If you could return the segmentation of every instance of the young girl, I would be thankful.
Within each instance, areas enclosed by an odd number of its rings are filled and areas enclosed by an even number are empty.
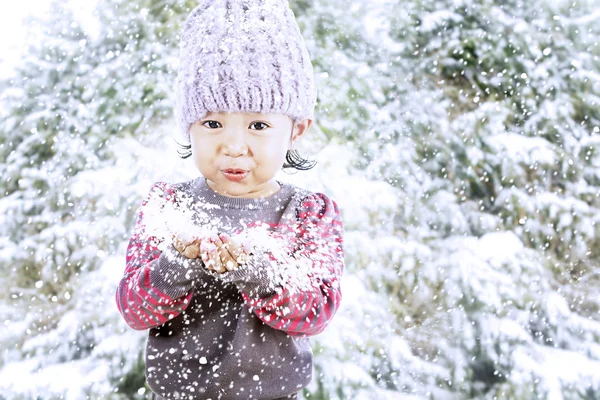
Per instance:
[[[342,298],[339,283],[344,266],[342,242],[343,228],[337,204],[322,193],[314,193],[274,179],[280,167],[311,168],[292,148],[312,123],[316,95],[309,56],[287,0],[205,0],[189,14],[182,31],[177,89],[176,114],[188,144],[184,147],[202,175],[198,179],[178,184],[155,183],[142,205],[137,224],[128,246],[125,272],[117,290],[117,305],[126,322],[135,330],[149,329],[146,353],[146,379],[156,399],[273,399],[292,398],[312,380],[312,354],[307,337],[320,333],[331,320]]]

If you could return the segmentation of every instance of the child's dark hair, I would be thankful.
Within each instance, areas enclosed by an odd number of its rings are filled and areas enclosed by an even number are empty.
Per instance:
[[[317,163],[316,161],[303,158],[297,150],[288,150],[286,154],[285,161],[283,165],[283,169],[287,169],[292,168],[297,170],[304,171],[312,169]],[[192,154],[191,147],[191,143],[182,143],[175,139],[174,139],[178,148],[177,151],[180,158],[185,159],[189,158]],[[294,119],[294,124],[296,122]]]

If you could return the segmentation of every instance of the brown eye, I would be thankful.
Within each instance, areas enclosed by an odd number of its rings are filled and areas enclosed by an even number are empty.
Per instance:
[[[268,126],[268,125],[262,122],[255,122],[251,124],[251,128],[253,126],[257,127],[254,129],[259,130],[264,130],[269,127]],[[261,127],[258,127],[259,126]]]
[[[210,129],[217,129],[220,127],[220,123],[216,121],[212,120],[209,120],[202,123],[202,126],[204,126]],[[208,123],[208,127],[207,125]]]

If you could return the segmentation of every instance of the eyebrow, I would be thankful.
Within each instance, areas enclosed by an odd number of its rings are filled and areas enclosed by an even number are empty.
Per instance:
[[[255,120],[266,120],[272,123],[275,123],[274,118],[275,117],[268,114],[260,113],[254,113],[243,117],[245,118],[243,119],[250,120],[248,119]],[[204,116],[201,120],[206,120],[212,118],[222,118],[226,117],[226,113],[212,113],[209,115]]]

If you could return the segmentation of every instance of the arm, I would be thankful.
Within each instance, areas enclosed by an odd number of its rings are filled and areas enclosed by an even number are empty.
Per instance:
[[[298,211],[298,222],[294,234],[296,243],[291,253],[283,256],[278,252],[260,252],[249,257],[247,265],[234,272],[226,280],[236,283],[245,302],[265,324],[294,336],[308,336],[315,335],[323,331],[333,317],[341,301],[340,280],[344,267],[343,240],[343,227],[339,211],[336,203],[323,194],[315,193],[304,198]],[[290,264],[295,275],[282,273]],[[273,286],[273,281],[282,280],[279,284]]]
[[[126,266],[124,275],[119,284],[116,293],[117,306],[128,325],[134,329],[141,330],[159,326],[180,314],[188,305],[193,294],[192,290],[194,281],[200,273],[199,260],[190,260],[179,254],[170,244],[164,251],[158,250],[162,240],[145,232],[148,220],[156,213],[160,213],[166,202],[174,202],[174,192],[167,187],[165,183],[160,182],[153,185],[149,195],[143,202],[134,231],[130,239],[126,255]]]

